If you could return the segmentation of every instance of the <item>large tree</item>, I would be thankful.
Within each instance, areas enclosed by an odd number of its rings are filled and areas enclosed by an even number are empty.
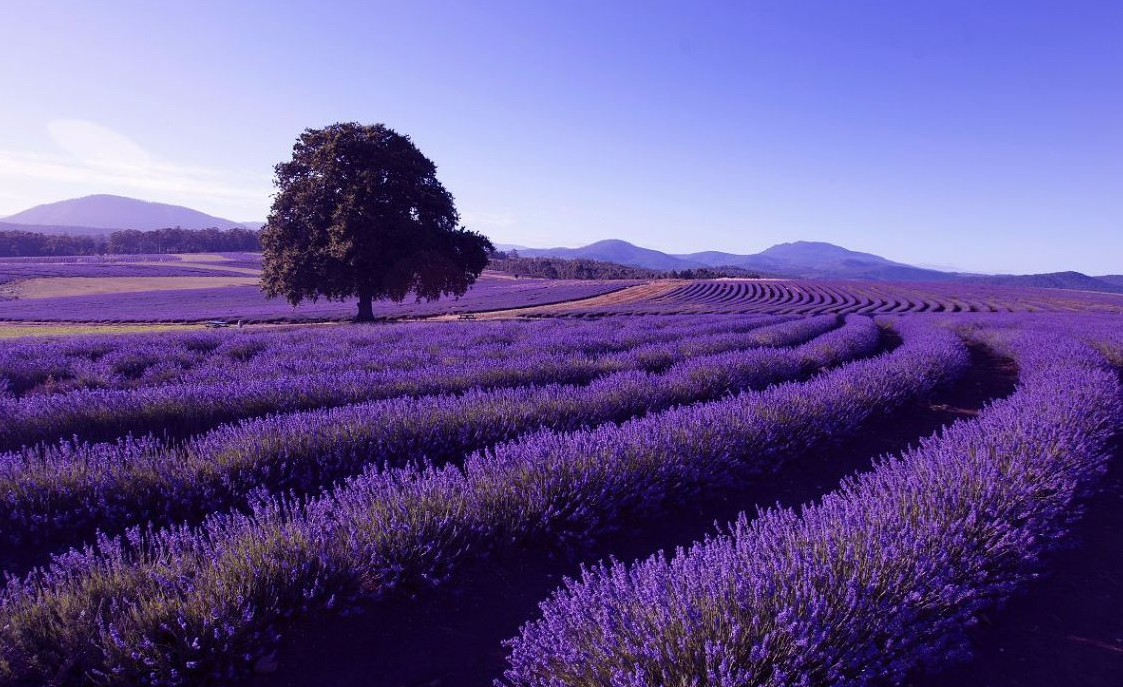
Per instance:
[[[435,300],[444,295],[462,296],[486,266],[492,245],[486,237],[460,226],[453,196],[436,179],[436,166],[406,137],[381,124],[337,123],[322,129],[306,129],[294,144],[292,159],[275,166],[275,182],[278,192],[260,238],[264,255],[262,286],[268,297],[281,296],[294,305],[306,300],[359,298],[357,320],[372,320],[372,300],[387,299],[399,302],[412,293],[417,299]]]

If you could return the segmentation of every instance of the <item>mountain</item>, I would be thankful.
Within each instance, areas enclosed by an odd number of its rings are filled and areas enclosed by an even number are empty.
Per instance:
[[[960,281],[1007,286],[1048,288],[1116,293],[1123,293],[1123,277],[1115,275],[1108,275],[1104,277],[1094,277],[1075,271],[1024,275],[994,275],[961,277]]]
[[[796,242],[776,244],[757,255],[784,262],[809,265],[828,265],[848,261],[858,261],[889,265],[903,265],[873,254],[854,251],[832,244],[824,242],[796,241]]]
[[[637,246],[621,240],[605,240],[578,248],[561,248],[539,249],[517,248],[521,257],[581,258],[661,270],[678,270],[702,267],[736,267],[764,274],[790,277],[891,280],[902,281],[934,281],[955,278],[952,274],[912,266],[891,261],[876,255],[849,250],[829,243],[801,241],[776,245],[760,253],[745,255],[714,251],[685,254],[670,254]]]
[[[734,266],[756,271],[780,274],[793,277],[863,279],[906,281],[936,281],[952,278],[948,273],[913,266],[891,261],[873,254],[854,251],[830,243],[820,242],[798,241],[774,245],[758,254],[744,255],[716,252],[698,253],[676,256],[703,263],[708,266]]]
[[[561,248],[539,249],[521,248],[517,250],[521,257],[549,257],[573,259],[587,259],[641,267],[657,270],[676,270],[704,266],[705,264],[682,257],[670,255],[656,250],[638,247],[626,241],[612,239],[601,241],[578,248]]]
[[[2,219],[5,223],[12,224],[63,227],[79,227],[108,231],[125,229],[150,230],[177,226],[186,229],[200,229],[213,227],[221,229],[242,228],[247,227],[241,223],[209,215],[186,207],[146,201],[119,196],[101,194],[66,200],[37,206]]]
[[[579,248],[533,249],[509,245],[497,246],[502,250],[516,249],[521,257],[579,258],[661,270],[680,270],[701,267],[737,267],[764,275],[797,278],[841,279],[918,282],[958,282],[1123,293],[1123,275],[1093,277],[1077,272],[1023,275],[976,275],[918,267],[889,260],[878,255],[850,250],[830,243],[801,241],[778,244],[758,253],[745,255],[715,251],[680,254],[670,254],[637,246],[621,240],[604,240]]]

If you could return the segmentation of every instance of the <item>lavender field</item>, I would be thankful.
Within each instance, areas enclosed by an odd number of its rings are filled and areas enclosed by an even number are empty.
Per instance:
[[[497,317],[594,317],[654,314],[847,314],[1037,312],[1123,313],[1123,295],[1040,288],[1016,288],[983,284],[901,283],[785,279],[657,280],[574,280],[523,278],[488,271],[462,297],[428,302],[407,298],[404,302],[378,301],[372,310],[376,318],[391,320],[493,313]],[[261,267],[261,254],[228,253],[209,255],[80,256],[71,258],[0,258],[0,322],[137,323],[186,323],[220,320],[266,323],[344,321],[353,316],[355,300],[306,302],[294,307],[280,299],[267,300],[255,282]]]
[[[910,283],[779,279],[723,279],[719,280],[666,281],[641,297],[610,304],[594,302],[565,305],[562,313],[577,316],[594,316],[608,314],[724,313],[853,314],[1002,312],[1090,312],[1123,313],[1123,295],[1040,288],[1017,288],[982,284]],[[539,313],[554,315],[558,309],[529,310],[527,316]]]
[[[92,3],[64,0],[5,5],[0,140],[0,687],[1123,687],[1123,2],[473,2]]]
[[[335,321],[351,319],[355,306],[354,300],[307,302],[295,307],[281,300],[267,300],[256,283],[261,267],[261,254],[226,253],[210,255],[149,255],[0,258],[0,322],[144,323],[225,320],[252,323]],[[603,296],[638,284],[631,280],[570,280],[516,279],[509,275],[487,272],[460,298],[426,302],[408,298],[403,302],[379,301],[374,312],[382,320],[452,315],[540,306]],[[91,294],[84,290],[96,286]]]
[[[6,577],[0,597],[0,685],[486,685],[552,687],[616,685],[877,685],[922,683],[962,664],[983,670],[1001,657],[970,649],[1002,629],[1002,607],[1035,596],[1058,558],[1081,547],[1083,513],[1104,506],[1123,416],[1123,329],[1116,314],[1040,312],[781,313],[676,314],[661,313],[358,325],[13,339],[0,344],[0,552]],[[1077,661],[1078,684],[1097,684],[1112,666]],[[1109,619],[1088,642],[1114,642]],[[1119,575],[1100,583],[1096,593],[1119,593]],[[643,305],[682,301],[674,290]],[[511,292],[493,292],[497,311]]]

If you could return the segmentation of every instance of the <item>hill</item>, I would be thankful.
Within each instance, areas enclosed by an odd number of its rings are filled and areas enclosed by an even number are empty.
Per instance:
[[[709,266],[731,266],[794,277],[813,278],[863,279],[903,281],[939,281],[953,277],[947,273],[913,266],[888,260],[873,254],[855,251],[825,242],[799,241],[775,245],[757,254],[744,255],[716,252],[697,253],[679,256],[686,259],[698,261]]]
[[[639,247],[622,240],[608,239],[577,248],[558,248],[540,249],[518,248],[519,257],[547,257],[571,259],[582,259],[636,266],[654,270],[676,270],[708,266],[703,263],[678,256],[670,255],[656,250]]]
[[[1075,271],[1025,275],[996,275],[960,277],[959,281],[1005,286],[1046,288],[1091,291],[1111,293],[1123,293],[1123,277],[1112,275],[1104,277],[1094,277]]]
[[[520,258],[552,258],[614,264],[666,273],[705,269],[732,274],[739,270],[764,276],[819,279],[847,279],[908,282],[970,282],[1014,286],[1029,286],[1115,293],[1123,293],[1123,275],[1091,276],[1077,272],[1019,275],[971,275],[896,262],[875,254],[851,250],[828,242],[798,241],[778,244],[756,254],[740,254],[718,251],[672,254],[638,246],[623,240],[607,239],[576,248],[561,247],[540,249],[511,245],[498,245],[501,250],[516,249]],[[37,206],[0,220],[0,231],[28,231],[42,234],[103,237],[114,231],[130,229],[144,231],[175,227],[186,229],[260,229],[261,222],[237,222],[209,215],[190,208],[113,195],[99,194]],[[591,273],[600,273],[604,268],[590,268]]]
[[[67,227],[82,228],[87,236],[90,230],[108,230],[131,229],[143,231],[174,227],[189,229],[217,228],[222,229],[247,228],[245,224],[209,215],[183,206],[146,201],[120,196],[101,194],[72,199],[36,206],[2,219],[6,224],[37,225],[36,231],[43,231],[42,227]]]
[[[517,249],[521,257],[549,257],[592,260],[617,263],[658,270],[677,270],[707,268],[737,268],[763,274],[790,277],[891,280],[898,281],[938,281],[955,277],[950,274],[894,262],[872,254],[853,251],[828,243],[803,241],[779,244],[757,254],[737,254],[715,251],[686,254],[669,254],[657,250],[639,247],[622,240],[604,240],[580,248]]]
[[[686,254],[670,254],[614,239],[601,241],[578,248],[532,249],[507,245],[500,247],[517,250],[520,257],[549,257],[609,262],[663,271],[708,268],[737,268],[763,275],[796,278],[918,282],[977,283],[1119,293],[1123,292],[1123,275],[1094,277],[1078,272],[1066,272],[1024,275],[974,275],[919,267],[889,260],[874,254],[856,251],[825,242],[800,241],[778,244],[756,254],[739,254],[716,251],[709,251]]]

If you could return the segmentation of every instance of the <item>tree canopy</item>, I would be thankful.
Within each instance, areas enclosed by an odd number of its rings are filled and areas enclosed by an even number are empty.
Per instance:
[[[372,320],[372,299],[404,300],[408,295],[427,300],[463,295],[486,266],[492,245],[486,237],[461,226],[453,197],[436,178],[436,165],[421,153],[408,137],[380,124],[337,123],[322,129],[306,129],[294,144],[292,159],[275,166],[275,182],[278,192],[260,237],[263,250],[263,288],[269,297],[283,297],[292,304],[323,297],[333,301],[359,297],[358,320]]]

